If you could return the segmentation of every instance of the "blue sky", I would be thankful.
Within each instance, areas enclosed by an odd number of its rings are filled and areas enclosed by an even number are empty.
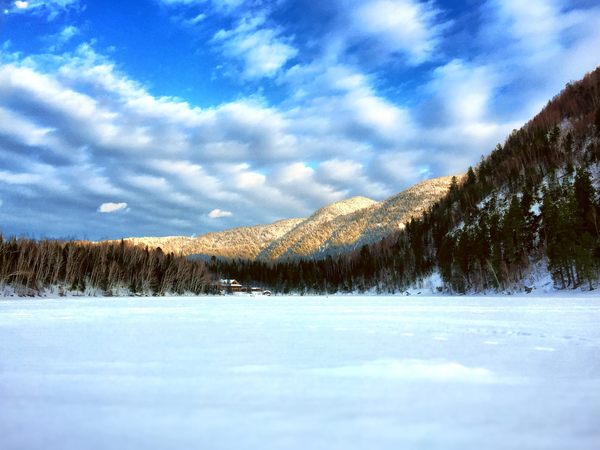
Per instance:
[[[380,200],[428,177],[462,173],[544,106],[568,82],[580,78],[600,63],[600,6],[597,1],[537,0],[434,1],[402,0],[147,0],[115,1],[56,0],[0,1],[0,230],[5,234],[96,239],[156,235],[186,235],[307,215],[325,204],[359,194]]]

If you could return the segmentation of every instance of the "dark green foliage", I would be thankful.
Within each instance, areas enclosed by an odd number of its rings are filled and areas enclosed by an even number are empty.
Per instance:
[[[475,173],[472,167],[468,167],[467,175],[465,183],[465,187],[470,187],[475,185],[477,181],[477,178]]]
[[[543,225],[550,271],[556,283],[564,288],[570,286],[575,287],[587,283],[591,289],[593,280],[597,277],[598,265],[598,255],[600,243],[595,219],[598,211],[593,188],[587,170],[579,168],[573,184],[566,178],[561,184],[556,178],[552,177],[544,193],[542,209]]]
[[[598,206],[595,197],[595,193],[591,181],[589,172],[584,168],[580,168],[577,172],[574,185],[574,192],[576,204],[578,220],[580,224],[579,232],[586,232],[593,236],[598,236],[598,225],[597,221],[598,215]]]

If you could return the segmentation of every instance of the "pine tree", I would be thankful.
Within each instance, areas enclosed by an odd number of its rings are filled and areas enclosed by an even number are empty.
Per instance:
[[[595,194],[589,171],[584,168],[579,168],[577,171],[574,184],[574,193],[577,205],[577,215],[579,231],[588,233],[593,236],[598,235],[598,228],[596,220],[597,212],[597,206],[594,198]]]
[[[596,262],[594,258],[595,247],[596,243],[593,237],[587,232],[580,236],[574,250],[575,261],[579,285],[587,282],[590,290],[593,290],[593,280],[595,279],[596,271]]]
[[[467,172],[467,176],[465,184],[467,186],[472,186],[476,184],[477,180],[477,178],[474,171],[472,167],[469,167]]]

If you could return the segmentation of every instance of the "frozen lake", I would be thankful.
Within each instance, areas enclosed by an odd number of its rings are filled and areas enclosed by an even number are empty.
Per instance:
[[[600,449],[600,299],[488,297],[478,298],[324,297],[221,298],[215,298],[0,300],[0,449],[93,449],[297,449],[301,450],[334,449]]]

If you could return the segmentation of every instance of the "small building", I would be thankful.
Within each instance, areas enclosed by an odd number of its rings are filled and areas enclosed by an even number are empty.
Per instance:
[[[219,289],[227,293],[234,292],[241,292],[241,291],[243,287],[237,280],[233,279],[220,279],[218,285],[219,283]]]

